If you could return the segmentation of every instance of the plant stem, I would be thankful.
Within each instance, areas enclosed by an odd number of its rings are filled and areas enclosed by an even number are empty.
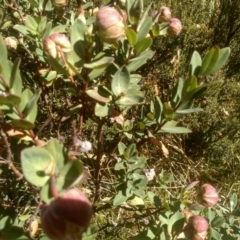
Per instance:
[[[8,164],[10,169],[14,172],[14,174],[18,177],[17,180],[21,180],[23,178],[23,174],[18,170],[14,164],[11,159],[12,155],[12,154],[9,141],[8,141],[6,133],[4,132],[2,128],[0,129],[0,133],[4,142],[7,152],[6,163]]]
[[[95,171],[94,177],[95,183],[95,194],[93,204],[93,209],[95,209],[99,198],[101,193],[100,182],[100,170],[101,160],[103,152],[102,137],[103,126],[104,124],[103,120],[100,120],[98,127],[97,134],[97,155]]]

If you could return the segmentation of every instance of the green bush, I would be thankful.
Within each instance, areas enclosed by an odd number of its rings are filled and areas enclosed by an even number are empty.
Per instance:
[[[95,2],[77,3],[64,0],[40,1],[31,0],[19,2],[2,2],[1,15],[4,20],[1,24],[0,49],[0,101],[1,119],[0,132],[2,145],[1,152],[1,190],[0,237],[5,240],[19,239],[59,239],[195,239],[240,239],[238,197],[231,189],[226,197],[208,182],[216,185],[220,175],[214,177],[213,170],[223,170],[226,141],[221,145],[219,133],[233,136],[237,123],[225,130],[225,124],[220,125],[210,113],[213,109],[208,110],[203,101],[216,99],[214,110],[220,106],[227,119],[230,114],[213,92],[223,90],[221,69],[230,57],[230,47],[221,48],[211,43],[215,28],[209,27],[220,8],[212,4],[217,2],[193,4],[192,8],[184,7],[185,1],[175,3],[169,2],[169,9],[150,3],[145,7],[142,0],[110,1],[104,1],[104,8]],[[195,10],[201,12],[195,19]],[[200,41],[204,33],[204,41]],[[235,175],[232,190],[236,179]]]

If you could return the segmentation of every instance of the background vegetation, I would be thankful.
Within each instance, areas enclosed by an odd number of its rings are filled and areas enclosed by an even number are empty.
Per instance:
[[[153,181],[149,187],[160,198],[178,195],[183,187],[196,180],[213,183],[219,191],[221,199],[221,204],[228,202],[230,197],[235,193],[239,196],[240,154],[240,130],[239,116],[240,108],[239,101],[240,87],[239,83],[240,71],[239,45],[240,37],[240,5],[238,1],[226,0],[195,1],[183,0],[174,1],[170,0],[154,1],[155,9],[165,4],[172,9],[173,15],[182,20],[183,29],[180,35],[175,39],[163,38],[156,38],[153,43],[154,57],[137,71],[143,78],[141,88],[146,91],[147,99],[158,94],[163,101],[168,101],[170,92],[177,81],[187,75],[191,57],[194,50],[199,52],[202,57],[213,47],[231,47],[231,54],[229,60],[223,69],[210,77],[223,82],[210,88],[204,96],[195,100],[194,107],[203,107],[204,111],[187,116],[181,119],[181,123],[192,130],[191,134],[178,135],[166,134],[160,139],[170,154],[165,154],[162,150],[148,143],[143,144],[139,151],[148,157],[146,169],[155,169],[157,175],[162,176],[162,185],[157,184]],[[39,137],[47,141],[52,138],[57,138],[65,143],[73,158],[80,158],[76,152],[72,137],[77,131],[82,131],[81,137],[93,143],[95,149],[97,148],[96,135],[98,128],[98,124],[90,118],[84,119],[84,129],[78,129],[80,120],[77,115],[65,120],[64,108],[69,107],[75,96],[61,90],[67,84],[62,81],[58,81],[48,85],[41,78],[40,70],[47,67],[31,50],[33,43],[32,39],[27,39],[14,29],[14,25],[24,21],[25,14],[36,15],[30,6],[32,1],[0,0],[0,31],[3,37],[14,36],[19,42],[17,50],[9,49],[9,57],[12,61],[21,55],[20,71],[24,80],[23,85],[33,91],[40,85],[42,92],[39,102],[38,116],[35,129],[39,131]],[[113,171],[114,165],[114,158],[107,159],[101,158],[100,173],[102,182],[100,198],[101,202],[93,220],[93,229],[97,229],[93,239],[129,239],[137,234],[143,223],[143,218],[139,219],[134,215],[139,209],[124,206],[114,209],[108,206],[108,202],[116,192],[116,176]],[[0,161],[0,195],[2,211],[7,208],[11,211],[11,207],[17,210],[18,216],[29,216],[36,211],[38,199],[32,193],[34,189],[22,179],[17,179],[8,166]],[[107,152],[114,153],[118,142],[118,125],[108,123],[103,130],[104,141],[101,145],[106,146]],[[58,19],[55,14],[49,12],[48,18],[56,25],[60,23],[65,24],[78,9],[78,3],[73,1],[68,4],[64,17]],[[15,165],[20,169],[20,150],[27,144],[11,137],[11,147]],[[93,202],[95,188],[93,177],[81,186],[83,190]],[[84,164],[90,177],[94,173],[95,163],[90,154]],[[128,119],[134,121],[140,113],[140,108],[129,114]],[[6,153],[4,139],[2,139],[0,149],[4,159]],[[28,220],[22,219],[23,227],[27,229]],[[93,1],[95,6],[100,6],[103,1]],[[130,144],[131,140],[126,140],[125,145]],[[41,51],[41,49],[33,47],[37,51]],[[5,124],[3,118],[1,124]]]

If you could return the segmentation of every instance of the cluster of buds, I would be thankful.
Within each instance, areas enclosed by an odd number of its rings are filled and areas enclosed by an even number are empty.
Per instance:
[[[55,34],[52,34],[43,40],[43,47],[47,54],[53,58],[60,58],[61,56],[61,52],[62,52],[66,53],[71,51],[71,44],[68,38],[63,34],[57,33],[53,33]]]
[[[198,191],[197,200],[203,205],[207,207],[211,207],[215,206],[218,202],[219,200],[219,196],[217,190],[211,185],[207,183],[201,186]]]
[[[201,216],[196,216],[192,213],[186,210],[184,212],[187,223],[184,228],[183,231],[186,238],[194,240],[203,240],[207,238],[209,225],[208,221],[203,217]]]
[[[173,37],[177,36],[181,31],[182,29],[182,25],[181,21],[177,18],[172,18],[171,10],[170,8],[166,6],[161,6],[159,10],[156,10],[151,13],[151,15],[153,18],[159,15],[159,17],[158,19],[160,23],[167,22],[169,22],[169,27],[168,25],[167,32],[168,36]]]
[[[98,34],[102,42],[111,43],[109,44],[115,43],[121,38],[125,36],[125,30],[124,19],[122,15],[114,8],[106,6],[105,6],[101,8],[100,8],[96,16],[96,22],[98,29]]]
[[[66,191],[64,195],[54,200],[50,203],[45,205],[42,210],[41,217],[42,228],[47,235],[53,240],[79,239],[81,239],[82,234],[87,228],[90,222],[92,215],[92,209],[89,201],[87,197],[78,189],[74,188]]]

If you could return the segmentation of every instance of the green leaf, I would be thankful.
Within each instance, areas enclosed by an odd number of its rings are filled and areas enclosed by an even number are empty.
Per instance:
[[[223,65],[227,62],[228,58],[229,58],[230,52],[231,51],[229,47],[224,48],[220,49],[219,57],[216,64],[215,65],[211,70],[211,71],[208,72],[208,74],[212,74],[216,72],[220,69],[221,69]]]
[[[178,114],[186,114],[198,112],[203,111],[203,109],[201,108],[192,108],[190,109],[177,110],[176,113]]]
[[[220,51],[217,47],[217,49],[212,48],[206,55],[203,61],[202,66],[200,73],[200,74],[204,76],[209,75],[209,71],[210,73],[211,71],[216,64],[218,60],[220,52]]]
[[[174,116],[174,111],[172,107],[167,103],[165,102],[163,105],[163,113],[167,121],[172,120]]]
[[[119,142],[118,145],[118,151],[120,155],[122,155],[127,147],[126,146],[123,142]]]
[[[64,146],[60,141],[56,139],[53,139],[49,141],[45,147],[45,148],[52,156],[55,161],[56,164],[55,173],[56,174],[58,175],[59,174],[61,170],[64,166],[68,159],[67,151],[66,150]]]
[[[16,24],[13,28],[21,33],[33,41],[34,41],[34,38],[30,35],[34,34],[34,36],[36,32],[33,33],[30,28],[27,27],[22,25]]]
[[[37,115],[38,109],[38,107],[37,102],[40,96],[41,90],[36,91],[32,96],[30,100],[29,98],[29,102],[26,105],[22,112],[26,120],[30,121],[30,122],[34,123]]]
[[[105,117],[109,115],[109,112],[111,105],[110,105],[106,103],[98,103],[95,105],[95,109],[94,112],[96,116],[101,117]]]
[[[37,29],[38,32],[41,33],[45,30],[47,22],[47,20],[48,20],[46,16],[41,16],[40,22],[39,23]]]
[[[157,96],[155,101],[154,103],[155,117],[158,124],[159,122],[159,125],[162,121],[163,117],[163,105],[160,98]]]
[[[25,215],[23,215],[19,216],[19,220],[24,222],[30,218],[32,216],[29,214]]]
[[[2,63],[6,61],[7,61],[8,57],[8,54],[6,46],[2,37],[2,35],[0,35],[0,54],[1,52],[0,57],[0,63],[2,67],[3,67]],[[1,74],[1,70],[0,72]]]
[[[193,96],[198,87],[198,83],[197,79],[193,74],[191,77],[190,75],[188,79],[184,81],[182,92],[182,100],[186,101],[191,99]]]
[[[11,27],[12,21],[6,21],[5,23],[1,24],[1,28],[0,26],[1,30],[7,29],[10,25]]]
[[[41,40],[45,39],[48,35],[49,37],[52,27],[52,22],[48,22],[46,25],[44,32],[41,34]]]
[[[126,9],[129,21],[131,24],[133,23],[130,15],[130,11],[133,5],[135,0],[126,0]]]
[[[95,79],[101,75],[102,75],[102,74],[106,69],[106,67],[102,67],[104,68],[94,69],[88,74],[90,75],[88,75],[90,80],[91,80]]]
[[[126,168],[125,164],[126,166],[125,162],[119,162],[115,164],[114,169],[116,171],[118,171]]]
[[[150,50],[146,50],[148,51],[145,51],[135,58],[131,59],[129,65],[128,63],[127,67],[130,73],[131,72],[135,71],[139,68],[146,63],[147,59],[153,58],[152,57],[154,54],[154,52]]]
[[[26,23],[27,27],[29,27],[33,32],[37,33],[38,24],[32,16],[28,15],[26,17]]]
[[[76,184],[78,183],[78,179],[80,178],[83,171],[82,163],[80,161],[76,160],[74,161],[68,161],[66,165],[62,168],[56,180],[56,186],[58,191],[62,191],[70,187],[72,187]]]
[[[127,70],[126,66],[124,66],[121,68],[114,74],[111,85],[111,88],[115,96],[117,96],[121,95],[121,94],[126,92],[129,86],[130,82],[130,75],[128,69]]]
[[[141,80],[142,76],[138,74],[131,74],[130,77],[130,84],[132,84],[137,85]]]
[[[129,200],[129,204],[135,206],[144,206],[145,205],[143,199],[139,197],[135,196],[133,199]]]
[[[10,85],[10,81],[13,67],[13,63],[7,60],[5,62],[3,59],[1,63],[0,63],[2,67],[1,68],[1,73],[4,79],[5,84],[4,85],[7,85],[8,88]],[[2,80],[1,78],[0,83],[1,81],[0,87],[1,85],[2,90],[6,90],[4,86],[3,88]]]
[[[11,226],[11,228],[9,229],[7,229],[1,232],[1,235],[2,239],[7,239],[11,240],[9,239],[20,240],[29,240],[29,238],[25,236],[24,235],[23,228],[18,226]]]
[[[230,210],[232,213],[233,209],[235,209],[237,207],[238,201],[238,197],[236,193],[233,193],[231,197],[230,198]]]
[[[182,93],[184,82],[181,78],[180,78],[177,82],[172,90],[172,97],[171,104],[174,109],[181,101],[182,99]]]
[[[171,237],[173,233],[174,234],[175,234],[181,231],[183,228],[185,221],[184,214],[180,212],[177,212],[175,213],[170,217],[168,225],[168,232]]]
[[[53,28],[52,27],[50,34],[57,33],[65,33],[67,28],[68,28],[68,25],[63,25],[61,24],[57,26]]]
[[[22,99],[18,96],[11,94],[7,94],[7,95],[0,93],[0,104],[11,106],[14,106],[19,104],[21,100]]]
[[[55,163],[53,156],[45,149],[36,147],[30,147],[32,148],[27,148],[22,151],[21,154],[21,160],[22,170],[25,177],[30,183],[36,186],[40,187],[44,186],[47,182],[49,180],[50,176],[45,173],[45,172],[47,168]]]
[[[152,27],[151,32],[152,30],[153,37],[156,37],[160,35],[160,26],[158,22],[157,22],[153,24]]]
[[[126,33],[127,39],[129,43],[130,46],[134,46],[137,42],[137,36],[136,32],[132,29],[127,28],[125,31]]]
[[[148,6],[140,20],[137,28],[138,36],[138,40],[142,40],[141,39],[146,37],[146,36],[149,32],[151,29],[153,22],[152,24],[152,19],[153,18],[149,17],[149,12],[153,3],[152,1]]]
[[[100,67],[100,69],[104,67],[106,67],[113,63],[114,59],[113,57],[109,57],[105,56],[99,59],[94,59],[90,62],[89,63],[85,63],[84,66],[85,68],[94,69],[99,69]]]
[[[129,12],[132,25],[133,24],[137,24],[142,14],[143,6],[143,0],[135,0],[131,7]]]
[[[192,131],[190,129],[183,127],[165,127],[165,126],[161,128],[161,130],[168,133],[177,134],[191,133]]]
[[[87,90],[86,93],[87,95],[96,100],[100,102],[107,103],[111,101],[111,99],[109,97],[103,96],[97,91],[99,90]]]
[[[127,105],[132,106],[130,105],[135,105],[142,102],[144,100],[144,96],[139,94],[140,95],[126,95],[122,97],[117,101],[116,100],[116,104],[121,105]]]
[[[152,204],[154,204],[156,208],[160,208],[162,206],[160,198],[154,194],[154,193],[149,191],[148,193],[147,191],[147,195]]]
[[[194,52],[191,59],[190,63],[190,67],[189,72],[190,76],[195,75],[197,77],[199,74],[201,70],[202,62],[202,61],[201,57],[197,51],[194,51]]]
[[[33,123],[23,119],[13,119],[11,122],[13,125],[14,126],[18,128],[26,130],[30,130],[34,128],[35,126]]]
[[[74,58],[73,64],[76,65],[80,60],[85,58],[86,51],[85,36],[85,32],[87,29],[86,25],[80,19],[76,19],[71,29],[71,42],[73,49],[72,53],[70,54],[73,54],[73,60]]]
[[[163,36],[167,35],[167,31],[169,24],[169,22],[164,22],[159,25],[160,31],[159,35],[162,36]]]
[[[156,239],[156,238],[155,234],[150,230],[152,229],[147,229],[149,230],[145,230],[136,236],[135,236],[129,239],[132,240],[152,240]],[[161,238],[161,240],[165,240],[163,239]]]
[[[55,70],[59,73],[65,75],[65,76],[69,76],[69,73],[68,72],[62,64],[61,64],[55,59],[50,56],[48,56],[48,59],[49,63],[53,68]]]
[[[138,55],[139,55],[146,50],[151,46],[153,41],[152,38],[148,37],[146,38],[141,39],[143,40],[138,41],[136,45],[134,46],[135,54]]]
[[[211,221],[211,226],[214,227],[220,227],[221,226],[225,223],[225,219],[223,217],[217,216]]]
[[[154,54],[154,52],[150,50],[146,50],[148,51],[145,51],[138,56],[134,58],[130,59],[130,63],[139,61],[139,59],[142,63],[142,66],[146,61],[147,59],[152,58],[152,57]]]
[[[16,95],[20,96],[22,91],[22,80],[19,69],[20,64],[21,60],[20,58],[16,58],[13,64],[11,74],[9,85],[10,88],[12,93],[16,94]]]
[[[122,191],[121,190],[116,194],[118,195],[115,195],[113,202],[113,206],[118,206],[125,202],[126,200],[127,202],[128,197],[124,195]]]
[[[221,234],[217,231],[211,227],[210,229],[210,233],[213,239],[214,238],[216,240],[222,239],[221,238]]]
[[[153,21],[152,23],[152,18],[148,16],[147,16],[144,21],[138,29],[137,38],[138,36],[138,42],[147,36],[147,35],[150,31],[152,27]]]
[[[54,78],[55,80],[57,76],[57,72],[55,71],[45,71],[47,72],[42,72],[41,75],[41,79],[43,79],[45,81],[50,82],[54,80]]]

